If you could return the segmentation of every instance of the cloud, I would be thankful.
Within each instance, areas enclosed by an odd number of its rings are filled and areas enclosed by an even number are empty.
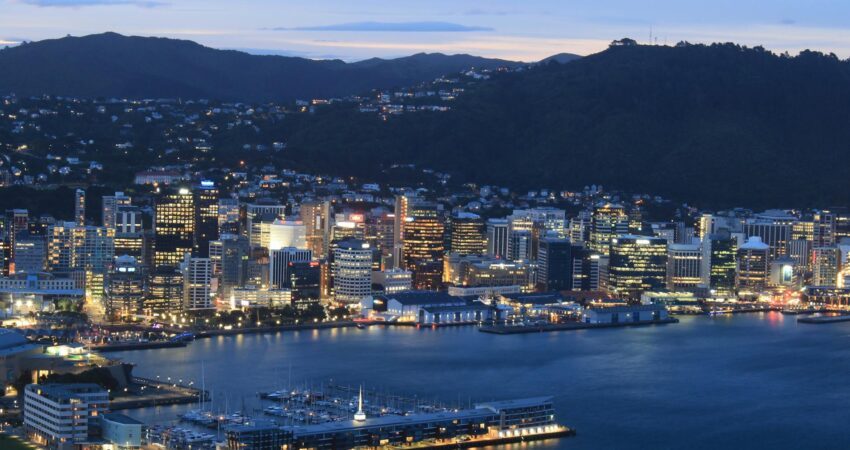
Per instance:
[[[162,6],[167,3],[157,0],[21,0],[21,2],[31,5],[42,7],[70,7],[72,8],[90,6],[104,6],[129,5],[149,8]]]
[[[272,30],[279,31],[335,31],[358,32],[462,32],[485,31],[494,31],[490,27],[470,26],[446,22],[353,22],[337,24],[317,26],[285,27],[272,28]]]

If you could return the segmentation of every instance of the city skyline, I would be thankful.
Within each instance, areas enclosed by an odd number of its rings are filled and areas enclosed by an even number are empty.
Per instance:
[[[603,50],[614,39],[629,37],[645,43],[674,44],[679,41],[706,43],[733,42],[751,46],[761,45],[773,51],[796,53],[805,48],[833,53],[845,58],[850,55],[850,6],[834,1],[820,1],[799,5],[790,2],[712,2],[709,6],[695,1],[680,2],[664,1],[651,8],[641,4],[619,0],[600,5],[589,1],[566,2],[536,1],[519,5],[512,1],[420,2],[359,2],[356,6],[337,0],[306,4],[299,2],[252,1],[250,9],[234,2],[185,0],[2,0],[0,45],[16,45],[22,42],[113,31],[121,34],[189,39],[214,48],[243,50],[255,54],[272,54],[352,61],[374,57],[393,58],[421,52],[463,53],[530,62],[563,52],[585,55]]]

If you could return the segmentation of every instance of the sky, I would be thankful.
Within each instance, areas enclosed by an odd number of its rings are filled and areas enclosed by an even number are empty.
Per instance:
[[[834,53],[843,58],[850,58],[850,0],[514,0],[73,0],[0,0],[0,45],[14,45],[20,42],[114,31],[126,35],[154,36],[189,39],[214,48],[238,49],[258,54],[274,54],[353,61],[373,57],[396,57],[421,52],[463,53],[531,62],[562,51],[584,55],[603,50],[613,40],[628,36],[644,43],[652,42],[671,45],[683,40],[691,42],[732,42],[795,54],[804,48]]]

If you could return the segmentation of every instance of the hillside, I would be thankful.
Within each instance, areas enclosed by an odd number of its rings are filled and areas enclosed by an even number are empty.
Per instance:
[[[112,33],[40,41],[0,50],[0,94],[35,95],[49,94],[84,97],[163,98],[204,98],[235,101],[285,101],[299,98],[308,99],[364,93],[376,88],[410,85],[471,67],[494,68],[520,64],[514,62],[463,55],[421,54],[389,60],[375,59],[348,64],[339,60],[319,61],[295,57],[251,55],[240,51],[211,49],[190,41],[162,38],[130,37]]]
[[[794,57],[728,44],[708,46],[681,44],[676,47],[621,45],[567,64],[542,64],[532,69],[497,77],[460,97],[448,114],[405,114],[385,122],[339,109],[329,109],[302,123],[290,140],[291,154],[302,163],[328,170],[368,173],[395,162],[420,163],[454,173],[458,177],[481,182],[524,187],[578,188],[593,183],[634,191],[656,193],[706,206],[826,206],[850,203],[850,163],[850,64],[833,56],[808,51]]]

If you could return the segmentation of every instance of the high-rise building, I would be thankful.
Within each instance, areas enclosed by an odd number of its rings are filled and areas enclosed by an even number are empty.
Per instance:
[[[4,238],[3,243],[4,243],[3,274],[9,274],[14,260],[15,242],[18,236],[27,231],[29,227],[29,217],[28,210],[24,209],[13,209],[6,210],[3,223]]]
[[[139,207],[130,205],[122,205],[117,207],[114,217],[115,241],[115,254],[119,256],[126,255],[134,257],[139,265],[144,265],[145,257],[145,249],[144,232],[142,218],[142,213]]]
[[[203,258],[208,257],[209,246],[209,242],[218,238],[218,224],[219,190],[212,181],[204,180],[194,189],[195,223],[194,249],[193,254]]]
[[[302,203],[300,207],[300,216],[306,231],[306,245],[315,257],[321,258],[327,255],[330,236],[331,216],[330,201],[313,201]]]
[[[575,244],[584,244],[588,242],[590,238],[592,215],[591,211],[587,210],[580,210],[576,217],[572,218],[569,223],[569,229],[568,231],[570,240]]]
[[[503,259],[507,259],[508,243],[508,219],[489,219],[487,222],[487,255],[496,258]]]
[[[9,273],[34,273],[45,271],[46,254],[46,243],[45,236],[30,235],[29,233],[21,233],[14,242],[13,259]]]
[[[272,223],[268,224],[269,230],[269,240],[267,248],[270,250],[275,250],[288,247],[293,247],[301,249],[307,249],[306,232],[306,226],[299,220],[276,220]]]
[[[23,415],[24,428],[30,440],[46,447],[59,449],[74,448],[92,441],[102,416],[109,408],[109,394],[104,388],[92,383],[83,384],[28,384],[24,390]]]
[[[572,245],[570,241],[564,238],[551,237],[541,239],[538,253],[536,277],[536,289],[543,292],[552,291],[573,290],[573,268]]]
[[[308,262],[312,260],[312,252],[306,249],[293,247],[285,247],[269,251],[269,282],[272,289],[286,289],[290,288],[290,275],[288,271],[290,262]]]
[[[287,273],[289,279],[289,283],[287,287],[291,290],[291,296],[292,306],[296,308],[303,309],[321,300],[321,269],[319,261],[312,260],[310,261],[289,261]]]
[[[662,289],[666,288],[667,268],[667,241],[661,238],[632,235],[622,235],[612,238],[610,244],[610,258],[608,266],[608,274],[607,287],[610,292],[626,298],[638,298],[643,291]]]
[[[408,210],[404,225],[404,236],[403,259],[404,267],[413,273],[413,283],[415,289],[436,290],[441,286],[443,267],[444,245],[444,223],[440,216],[439,211],[434,204],[419,203]]]
[[[212,263],[210,258],[194,257],[187,254],[181,266],[181,270],[183,273],[183,309],[186,311],[211,309],[215,306],[212,301],[211,281],[212,273]]]
[[[86,192],[82,189],[78,189],[75,191],[74,216],[74,220],[77,226],[85,226],[85,216],[86,196]]]
[[[127,196],[122,192],[115,192],[114,195],[102,197],[102,226],[109,228],[116,228],[116,216],[118,213],[119,207],[124,206],[129,206],[133,203],[131,197]]]
[[[723,228],[714,233],[706,235],[701,244],[702,248],[702,267],[701,272],[703,277],[702,284],[708,286],[713,294],[720,295],[730,295],[734,293],[736,283],[737,259],[737,241],[727,229]]]
[[[839,276],[842,270],[842,260],[840,248],[836,246],[824,246],[820,247],[816,247],[812,249],[812,286],[835,287],[839,285]]]
[[[285,205],[273,203],[246,204],[245,221],[246,225],[245,230],[248,236],[251,247],[263,247],[260,226],[261,223],[271,223],[277,220],[283,220],[285,216]]]
[[[612,241],[616,236],[627,234],[629,229],[629,219],[624,207],[618,204],[605,203],[597,206],[593,211],[591,218],[591,227],[589,248],[595,252],[605,256],[609,256],[609,248]]]
[[[379,251],[381,256],[386,263],[381,266],[392,266],[392,258],[394,227],[394,216],[383,211],[378,210],[366,218],[365,229],[365,239],[371,246]]]
[[[91,271],[98,274],[104,274],[108,272],[112,265],[115,254],[114,247],[115,229],[102,227],[90,226],[78,226],[73,229],[72,258],[72,267],[76,269]]]
[[[572,290],[583,291],[595,291],[600,290],[600,255],[582,246],[573,246],[571,253],[573,258],[572,269]]]
[[[373,251],[367,242],[355,239],[349,239],[338,243],[334,250],[333,265],[333,284],[335,301],[341,304],[356,304],[365,299],[371,297],[372,277],[371,279]]]
[[[221,198],[218,202],[218,217],[217,221],[218,225],[218,231],[219,235],[230,234],[240,234],[241,212],[241,210],[238,199],[230,198]]]
[[[791,239],[792,235],[792,227],[797,218],[783,211],[774,210],[770,210],[759,214],[755,218],[748,219],[744,222],[743,229],[746,237],[759,237],[761,241],[769,246],[769,258],[772,260],[786,255],[788,243]]]
[[[449,220],[450,252],[462,255],[484,255],[487,243],[485,223],[481,217],[475,214],[466,212],[459,212],[451,216]]]
[[[396,195],[395,200],[394,215],[393,263],[395,268],[405,268],[404,246],[405,232],[405,227],[408,221],[409,209],[418,199],[408,194],[403,195]]]
[[[812,241],[813,248],[834,246],[836,243],[836,214],[825,210],[814,213],[813,220],[813,230]]]
[[[106,307],[107,316],[113,319],[125,320],[130,319],[142,312],[145,290],[144,277],[136,259],[131,256],[124,255],[115,257],[115,265],[109,277],[105,291]]]
[[[212,262],[213,278],[217,280],[218,293],[224,298],[229,298],[233,289],[244,285],[247,281],[247,263],[250,253],[247,237],[231,234],[224,234],[217,240],[210,242],[209,256]]]
[[[194,198],[190,190],[186,188],[181,188],[176,190],[168,190],[157,197],[155,206],[154,229],[154,252],[153,263],[155,267],[164,266],[176,267],[182,262],[186,253],[192,253],[194,249],[194,243],[196,224]]]
[[[161,266],[152,270],[148,275],[148,280],[147,284],[148,290],[143,305],[143,312],[147,315],[157,315],[162,316],[166,314],[178,313],[183,310],[183,290],[184,280],[183,273],[174,266]]]
[[[740,291],[755,292],[760,292],[766,288],[770,271],[770,257],[771,247],[767,244],[763,242],[759,236],[751,236],[745,243],[738,247],[737,256],[737,285]]]
[[[47,267],[48,271],[67,271],[73,268],[74,254],[73,256],[74,230],[77,225],[73,222],[58,222],[48,227],[47,244]]]
[[[702,268],[703,268],[702,259],[703,251],[699,242],[692,244],[668,244],[668,250],[667,273],[667,288],[673,290],[693,290],[703,283]]]

